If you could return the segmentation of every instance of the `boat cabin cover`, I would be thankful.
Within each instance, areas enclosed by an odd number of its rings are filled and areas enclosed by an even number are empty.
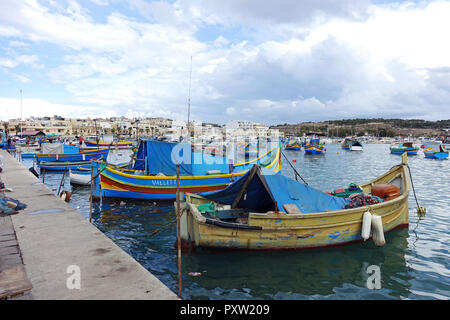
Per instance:
[[[254,210],[258,212],[279,211],[287,213],[295,211],[299,213],[297,210],[288,209],[294,206],[302,213],[312,213],[336,210],[342,209],[348,202],[346,199],[329,195],[283,175],[279,171],[276,175],[271,171],[255,165],[249,171],[235,182],[220,191],[207,192],[198,194],[205,198],[222,204],[229,205],[233,208],[240,208]]]
[[[137,153],[137,157],[133,169],[140,170],[145,170],[147,174],[154,175],[159,174],[163,174],[167,176],[176,176],[176,167],[177,161],[180,165],[180,176],[198,176],[207,175],[210,171],[220,172],[220,174],[226,174],[230,173],[230,166],[227,161],[226,157],[215,156],[205,153],[193,152],[191,144],[187,143],[172,143],[163,141],[159,141],[151,139],[141,139]]]

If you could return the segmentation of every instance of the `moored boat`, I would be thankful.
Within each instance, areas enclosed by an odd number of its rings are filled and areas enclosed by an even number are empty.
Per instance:
[[[256,166],[238,181],[221,191],[198,194],[200,195],[186,194],[186,202],[182,203],[183,210],[180,221],[180,237],[185,244],[197,247],[219,248],[249,250],[286,250],[320,248],[363,241],[361,234],[364,213],[368,211],[374,216],[381,216],[383,232],[407,227],[409,223],[408,214],[408,198],[411,187],[410,177],[405,154],[402,158],[402,162],[377,178],[360,186],[367,195],[378,187],[384,187],[387,183],[390,189],[399,189],[397,194],[379,203],[346,209],[346,199],[331,196],[278,174],[270,176]]]
[[[428,158],[440,160],[445,160],[448,158],[449,152],[441,145],[439,145],[432,148],[427,148],[423,150],[426,159],[427,158]]]
[[[305,154],[323,154],[326,152],[326,148],[324,143],[319,140],[321,139],[315,138],[314,139],[310,139],[310,141],[306,144],[304,148],[305,150]]]
[[[286,145],[285,150],[301,150],[301,146],[302,146],[300,142],[296,141],[292,141],[294,142],[290,142]]]
[[[109,149],[107,148],[85,151],[79,151],[78,147],[58,144],[42,144],[41,149],[41,153],[36,153],[36,158],[38,162],[69,162],[86,161],[96,159],[106,159],[108,155]]]
[[[99,147],[100,148],[119,147],[132,147],[133,145],[132,141],[120,141],[102,142],[96,142],[85,140],[84,142],[87,148],[95,148]]]
[[[75,169],[70,169],[70,175],[69,173],[70,179],[70,183],[75,185],[79,185],[86,186],[90,185],[91,177],[91,169],[89,168],[84,168],[86,169],[80,168],[73,168]]]
[[[406,152],[408,156],[409,155],[417,155],[419,148],[411,142],[404,142],[402,143],[394,144],[390,146],[390,152],[393,154],[397,154],[401,155]]]
[[[363,147],[361,143],[357,140],[353,140],[350,147],[350,151],[362,151],[363,149]]]
[[[80,167],[89,169],[91,165],[91,161],[87,160],[89,161],[41,161],[38,165],[40,169],[40,170],[51,171],[63,171],[71,169],[75,169]]]
[[[226,162],[226,158],[213,156],[206,154],[191,152],[191,145],[187,143],[171,143],[146,139],[142,139],[136,157],[133,167],[129,169],[114,168],[103,162],[93,161],[94,175],[98,175],[94,184],[94,196],[98,198],[123,198],[159,201],[175,200],[177,187],[176,164],[173,154],[182,151],[184,160],[180,164],[180,192],[200,193],[198,192],[221,190],[244,174],[254,162],[278,171],[281,162],[279,148],[275,148],[255,159],[239,164],[231,165]]]
[[[355,151],[361,151],[363,150],[363,146],[362,145],[358,140],[350,138],[346,138],[342,141],[341,145],[342,149],[346,150]]]

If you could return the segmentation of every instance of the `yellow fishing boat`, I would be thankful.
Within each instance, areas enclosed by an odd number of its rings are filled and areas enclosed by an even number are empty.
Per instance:
[[[387,195],[384,201],[374,204],[348,209],[342,209],[349,200],[344,198],[335,197],[285,177],[280,174],[273,175],[265,174],[260,167],[254,166],[247,174],[224,190],[202,194],[186,194],[186,201],[182,203],[182,214],[180,220],[180,236],[184,244],[199,247],[258,250],[308,249],[341,245],[362,241],[361,233],[364,213],[368,211],[374,216],[381,216],[383,232],[408,227],[408,198],[411,187],[411,180],[405,152],[402,158],[402,162],[372,181],[360,185],[368,198],[372,191],[386,185],[399,190],[397,195]],[[206,207],[212,209],[201,212]]]

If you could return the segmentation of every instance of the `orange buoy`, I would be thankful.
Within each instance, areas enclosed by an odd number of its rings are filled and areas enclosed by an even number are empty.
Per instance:
[[[291,161],[295,163],[296,161],[296,159],[294,159]]]

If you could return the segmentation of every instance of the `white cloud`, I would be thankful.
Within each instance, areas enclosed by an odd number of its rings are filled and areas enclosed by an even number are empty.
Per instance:
[[[4,58],[0,57],[0,66],[6,67],[9,68],[14,68],[21,64],[26,64],[34,66],[37,66],[36,63],[39,59],[37,55],[22,55],[12,58]]]
[[[127,16],[114,10],[102,23],[96,22],[78,2],[56,3],[47,8],[40,2],[29,0],[24,2],[4,1],[0,2],[0,37],[15,37],[8,42],[17,51],[50,44],[64,51],[62,62],[44,72],[46,79],[64,86],[73,104],[65,109],[74,116],[109,112],[117,115],[186,117],[189,79],[190,57],[193,56],[191,104],[193,119],[223,123],[235,117],[267,123],[291,122],[345,118],[358,116],[397,117],[450,118],[448,104],[450,100],[449,73],[445,68],[450,66],[450,45],[446,39],[450,24],[450,2],[434,1],[417,4],[409,3],[375,6],[366,1],[263,1],[209,1],[205,0],[165,2],[128,1],[130,8],[141,14],[144,20]],[[5,69],[49,63],[41,55],[21,53],[0,58],[0,65]],[[202,42],[197,38],[199,30],[211,34],[213,41]],[[11,75],[20,81],[33,80],[29,75],[21,74]],[[96,4],[106,6],[108,1],[92,0]],[[209,30],[218,25],[225,33]],[[49,101],[47,110],[54,110]],[[21,43],[31,44],[22,48]]]

